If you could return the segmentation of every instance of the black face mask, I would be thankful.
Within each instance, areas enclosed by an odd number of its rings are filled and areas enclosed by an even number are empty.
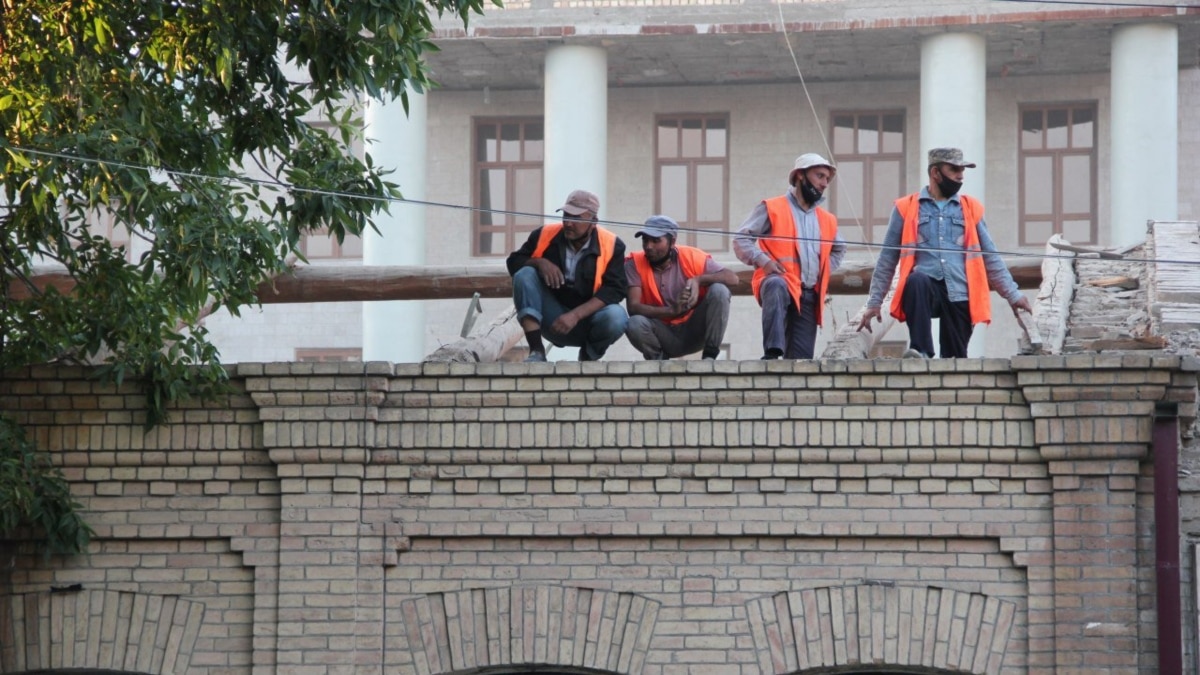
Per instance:
[[[939,171],[940,178],[936,181],[939,190],[944,198],[948,199],[956,194],[962,188],[963,182],[953,180],[947,177]]]
[[[818,203],[822,197],[823,192],[812,186],[805,178],[801,177],[799,185],[800,191],[800,195],[804,202],[810,205],[814,205]]]

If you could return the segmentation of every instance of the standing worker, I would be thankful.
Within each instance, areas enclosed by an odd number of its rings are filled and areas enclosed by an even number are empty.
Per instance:
[[[940,318],[940,353],[943,358],[964,358],[975,324],[990,322],[990,289],[995,289],[1014,309],[1030,310],[1030,306],[995,249],[983,218],[984,206],[975,198],[959,194],[966,168],[976,168],[976,164],[965,161],[959,148],[936,148],[929,151],[927,170],[930,183],[919,192],[897,199],[871,282],[869,298],[858,328],[871,332],[870,320],[882,321],[881,306],[899,262],[899,276],[890,309],[891,316],[908,324],[910,343],[905,358],[933,358],[932,318]]]
[[[756,268],[752,280],[752,290],[762,309],[763,359],[812,359],[817,329],[822,325],[822,312],[831,273],[839,267],[845,255],[846,245],[838,232],[836,216],[817,205],[824,199],[824,192],[836,174],[836,167],[815,152],[799,156],[789,176],[790,189],[786,194],[762,201],[752,210],[733,240],[735,255],[744,263]]]

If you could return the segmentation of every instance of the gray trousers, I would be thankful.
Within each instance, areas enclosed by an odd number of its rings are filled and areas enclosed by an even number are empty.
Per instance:
[[[728,322],[730,307],[730,291],[724,284],[715,283],[707,287],[707,292],[687,321],[680,324],[671,325],[659,320],[639,315],[630,316],[625,333],[631,344],[649,360],[667,359],[688,355],[702,350],[715,355],[720,349]]]

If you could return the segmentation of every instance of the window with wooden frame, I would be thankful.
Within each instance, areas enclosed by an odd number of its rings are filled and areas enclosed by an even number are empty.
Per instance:
[[[542,225],[543,198],[544,126],[542,118],[475,119],[473,135],[473,203],[475,207],[472,229],[472,256],[504,256],[519,247],[531,231]]]
[[[728,220],[729,132],[729,117],[727,113],[658,115],[656,119],[655,150],[656,161],[655,174],[655,212],[675,218],[682,230],[677,243],[698,247],[710,253],[729,251]]]
[[[1054,234],[1061,234],[1070,242],[1080,244],[1098,243],[1097,202],[1097,104],[1093,102],[1078,103],[1030,104],[1020,106],[1019,155],[1019,245],[1024,246],[1041,246]]]
[[[905,193],[905,113],[901,111],[857,111],[853,112],[833,112],[830,130],[830,143],[838,173],[830,187],[827,207],[839,218],[839,231],[852,247],[856,242],[879,243],[883,241],[895,200]]]

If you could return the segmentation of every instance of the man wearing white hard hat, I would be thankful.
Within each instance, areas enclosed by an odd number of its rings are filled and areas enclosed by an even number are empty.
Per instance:
[[[817,329],[822,325],[822,312],[831,273],[839,267],[845,255],[846,245],[838,232],[836,216],[817,205],[824,199],[824,193],[836,174],[836,167],[817,153],[806,153],[797,158],[789,177],[790,190],[784,195],[763,200],[751,211],[733,240],[735,255],[744,263],[756,268],[752,280],[752,290],[762,309],[763,359],[812,359]]]

